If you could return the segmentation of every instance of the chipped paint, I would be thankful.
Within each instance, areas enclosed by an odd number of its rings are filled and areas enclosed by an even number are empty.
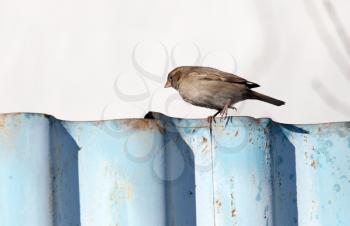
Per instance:
[[[216,209],[217,208],[221,208],[222,207],[222,203],[221,200],[217,199],[215,202]]]
[[[237,224],[237,211],[236,207],[235,192],[234,177],[231,177],[230,180],[230,191],[231,191],[229,199],[230,201],[230,206],[232,222],[231,225],[236,226]]]
[[[231,212],[231,217],[233,218],[237,216],[236,211],[236,209],[232,209]]]
[[[316,160],[311,160],[310,165],[311,167],[316,168],[317,165]]]

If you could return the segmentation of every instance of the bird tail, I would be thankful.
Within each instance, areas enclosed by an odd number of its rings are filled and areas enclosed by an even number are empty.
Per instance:
[[[254,99],[260,100],[277,106],[280,106],[285,104],[285,102],[271,97],[265,95],[254,91],[251,91],[251,98]]]

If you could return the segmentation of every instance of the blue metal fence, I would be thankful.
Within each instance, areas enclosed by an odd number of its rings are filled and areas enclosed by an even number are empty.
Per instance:
[[[269,119],[256,119],[248,117],[233,117],[215,122],[211,131],[205,119],[182,120],[155,114],[156,120],[146,119],[133,119],[81,122],[64,121],[40,114],[22,113],[0,115],[0,226],[76,226],[107,226],[111,225],[128,226],[144,225],[148,226],[205,226],[209,225],[224,226],[232,225],[245,226],[288,226],[292,225],[309,226],[350,226],[350,122],[307,125],[290,125],[273,122]]]

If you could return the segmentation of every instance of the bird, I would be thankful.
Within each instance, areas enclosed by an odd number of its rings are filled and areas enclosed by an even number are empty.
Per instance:
[[[214,115],[208,117],[208,122],[215,122],[215,118],[219,113],[222,117],[226,116],[229,108],[237,110],[233,105],[237,103],[249,99],[253,99],[269,103],[278,106],[284,105],[285,102],[251,90],[261,86],[253,82],[247,80],[234,74],[222,71],[211,67],[199,66],[180,66],[172,70],[168,73],[167,80],[163,88],[167,88],[171,87],[178,91],[183,100],[193,105],[218,110]]]

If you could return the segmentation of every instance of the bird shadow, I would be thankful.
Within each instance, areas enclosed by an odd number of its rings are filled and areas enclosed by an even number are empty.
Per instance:
[[[310,132],[302,128],[289,124],[279,124],[279,126],[285,129],[295,133],[307,134],[311,133]]]

